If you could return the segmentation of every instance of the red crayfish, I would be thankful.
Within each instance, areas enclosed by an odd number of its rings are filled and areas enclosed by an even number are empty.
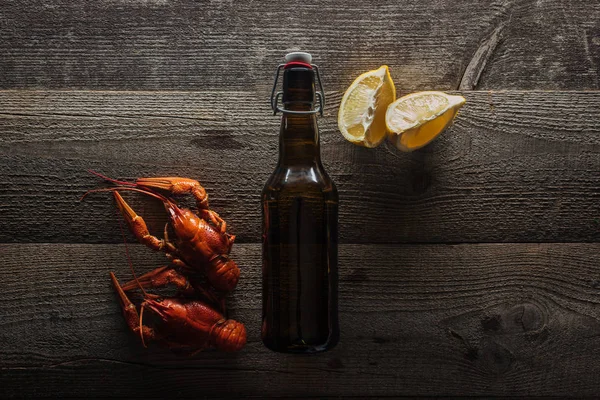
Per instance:
[[[228,257],[236,236],[226,233],[226,224],[217,213],[209,209],[206,191],[199,182],[188,178],[170,177],[137,179],[135,183],[115,180],[90,171],[117,186],[109,188],[90,190],[84,196],[91,192],[112,191],[118,207],[136,238],[142,243],[155,250],[164,252],[173,266],[163,266],[121,285],[111,271],[111,279],[120,300],[126,322],[132,331],[139,334],[144,345],[147,340],[159,341],[171,348],[182,348],[195,352],[210,346],[226,351],[238,351],[246,344],[246,330],[242,323],[224,318],[224,294],[234,289],[239,279],[240,272],[237,264]],[[163,240],[151,235],[143,218],[134,211],[121,196],[119,191],[135,191],[160,200],[168,214],[169,222],[165,227]],[[156,190],[164,190],[176,195],[188,193],[194,195],[198,211],[178,206],[173,199],[162,194]],[[157,295],[146,293],[144,288],[161,287],[169,284],[175,285],[180,291],[176,297],[162,298]],[[155,329],[143,325],[142,319],[145,306],[158,316],[162,323]],[[138,288],[145,293],[140,313],[124,292]],[[177,238],[173,242],[169,240],[168,229],[169,223]],[[210,288],[202,281],[202,276],[206,278]]]
[[[139,315],[136,307],[130,300],[112,272],[110,274],[113,285],[118,294],[124,317],[131,331],[140,335],[143,345],[147,341],[158,341],[170,348],[186,350],[192,354],[211,346],[223,351],[238,351],[246,344],[246,331],[243,324],[235,320],[227,319],[218,311],[203,301],[178,297],[161,298],[156,295],[146,293],[141,308]],[[148,307],[152,311],[160,318],[162,323],[155,329],[143,325],[142,320],[144,307]]]

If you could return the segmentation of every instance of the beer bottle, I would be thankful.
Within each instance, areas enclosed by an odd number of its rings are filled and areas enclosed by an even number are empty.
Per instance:
[[[286,55],[284,64],[279,65],[271,98],[271,105],[275,114],[282,112],[279,140],[279,159],[275,170],[268,180],[262,192],[263,239],[263,271],[262,341],[267,347],[274,351],[293,353],[313,353],[327,350],[335,346],[339,338],[338,315],[338,280],[337,255],[338,233],[338,195],[334,183],[325,171],[320,158],[319,135],[316,118],[318,111],[322,115],[325,98],[317,65],[311,64],[311,54],[297,52]],[[283,70],[283,91],[276,94],[279,72]],[[315,76],[319,86],[319,92],[315,92]]]

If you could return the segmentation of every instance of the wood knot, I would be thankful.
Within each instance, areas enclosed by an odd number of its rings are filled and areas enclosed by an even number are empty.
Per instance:
[[[465,313],[447,320],[448,331],[452,337],[462,342],[462,349],[465,358],[478,368],[492,374],[503,374],[511,369],[516,359],[511,349],[521,349],[521,346],[531,346],[532,342],[540,343],[546,341],[550,332],[547,327],[548,319],[548,312],[542,303],[524,302],[520,304],[498,304],[484,310]]]
[[[481,320],[481,324],[483,331],[489,334],[510,334],[534,332],[540,331],[546,326],[547,320],[546,312],[538,305],[531,303],[525,303],[503,309],[493,314],[484,316]]]
[[[482,319],[481,324],[482,322],[482,327],[484,331],[497,331],[501,329],[502,321],[501,316],[499,315],[495,315],[491,316],[487,316]]]
[[[524,332],[523,333],[538,331],[542,330],[547,325],[547,312],[537,305],[532,303],[526,303],[512,307],[506,312],[506,331],[512,333]]]
[[[507,348],[490,338],[486,338],[482,340],[478,358],[482,369],[490,373],[497,375],[503,374],[510,370],[515,358],[511,352]]]

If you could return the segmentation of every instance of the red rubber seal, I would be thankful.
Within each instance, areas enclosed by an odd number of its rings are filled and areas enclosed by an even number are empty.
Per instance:
[[[292,61],[285,64],[284,69],[287,69],[293,67],[303,67],[307,68],[312,69],[312,67],[310,64],[298,61]]]

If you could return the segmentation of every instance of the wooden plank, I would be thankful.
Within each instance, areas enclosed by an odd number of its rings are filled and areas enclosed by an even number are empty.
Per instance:
[[[59,0],[51,3],[37,0],[25,2],[5,2],[0,11],[0,88],[189,90],[254,88],[265,95],[272,81],[275,66],[287,51],[301,49],[312,52],[325,72],[325,82],[329,90],[342,90],[360,73],[387,63],[401,92],[435,88],[443,90],[461,89],[599,89],[600,47],[599,36],[600,4],[599,0],[571,0],[566,6],[563,0],[521,1],[474,0],[458,2],[434,0],[375,3],[356,0],[219,2],[157,1],[130,2],[114,1]]]
[[[457,396],[593,396],[599,392],[600,350],[599,244],[362,245],[343,245],[340,249],[340,316],[342,336],[341,344],[329,353],[313,357],[274,354],[260,344],[260,244],[235,245],[233,255],[243,268],[240,283],[229,302],[232,316],[247,324],[249,345],[239,354],[203,353],[188,360],[156,348],[143,349],[137,338],[126,329],[108,279],[108,271],[113,269],[122,280],[129,276],[123,245],[1,244],[0,295],[0,382],[4,396],[148,396],[245,395],[263,397],[272,395],[347,396],[434,395]],[[132,258],[138,271],[145,271],[164,262],[161,256],[138,245],[132,245]]]
[[[600,239],[600,92],[463,92],[468,101],[452,128],[427,148],[406,155],[386,146],[376,149],[364,149],[347,143],[336,129],[336,113],[342,93],[332,93],[325,117],[321,121],[323,159],[340,192],[341,241],[349,243],[444,242],[586,242]],[[105,194],[90,196],[81,204],[78,200],[85,191],[103,184],[85,171],[90,168],[121,179],[142,176],[180,175],[198,178],[208,190],[213,208],[223,215],[240,242],[260,242],[260,191],[277,162],[278,118],[269,116],[268,105],[254,92],[106,92],[2,91],[0,122],[0,170],[2,219],[0,233],[1,242],[60,242],[121,243],[113,201]],[[152,231],[161,234],[166,218],[160,204],[130,195],[133,206],[148,220]]]

